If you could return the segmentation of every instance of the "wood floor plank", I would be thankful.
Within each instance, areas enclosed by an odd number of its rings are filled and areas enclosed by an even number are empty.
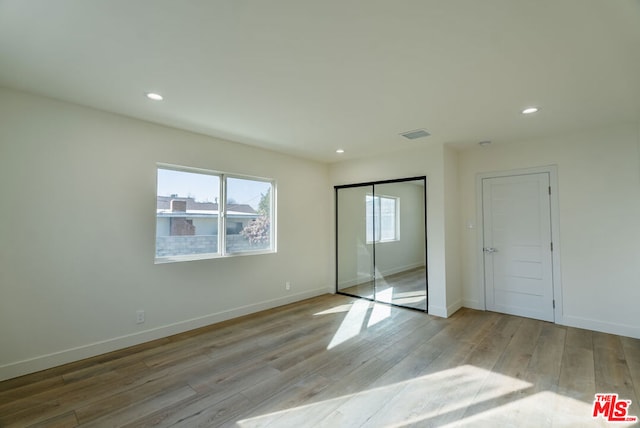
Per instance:
[[[25,388],[37,388],[39,383],[44,389],[47,383],[63,382],[62,376],[59,369],[53,368],[52,369],[46,370],[10,379],[4,381],[0,381],[0,399],[5,399],[11,395],[15,396],[19,394],[19,392]]]
[[[454,422],[462,418],[467,414],[469,407],[476,403],[490,400],[498,394],[507,394],[518,388],[519,384],[518,380],[513,381],[502,376],[493,376],[491,369],[495,366],[514,336],[520,328],[522,322],[521,318],[504,316],[499,318],[491,326],[491,332],[485,336],[466,357],[461,366],[462,370],[457,375],[464,374],[466,378],[464,383],[457,384],[453,382],[436,395],[436,399],[428,403],[422,403],[422,410],[421,418],[411,423],[415,424],[424,423],[425,408],[430,413],[429,422],[435,426],[439,426]]]
[[[491,324],[490,333],[485,335],[475,348],[473,352],[467,355],[464,363],[488,370],[492,369],[504,352],[505,349],[519,329],[522,323],[522,319],[515,317],[505,317],[498,318],[495,324]]]
[[[230,422],[235,425],[235,422],[239,419],[242,412],[246,411],[248,404],[248,400],[240,394],[236,394],[224,400],[209,405],[200,411],[178,420],[174,423],[166,426],[174,426],[181,427],[185,426],[198,428],[199,427],[214,427],[223,426]],[[139,422],[133,426],[140,427]]]
[[[34,381],[33,383],[16,383],[17,386],[11,388],[7,388],[0,392],[0,415],[2,412],[2,407],[7,405],[13,401],[32,397],[33,395],[45,390],[51,389],[65,385],[64,379],[60,376],[56,375],[49,378],[39,379]],[[7,383],[11,383],[11,380],[8,380]]]
[[[518,403],[530,401],[534,411],[541,412],[541,426],[553,426],[553,415],[558,413],[557,402],[551,398],[558,396],[558,386],[565,346],[566,336],[566,327],[544,322],[541,328],[540,334],[523,378],[530,386],[524,390],[517,391],[524,396],[519,398]],[[585,413],[590,409],[584,409]]]
[[[74,412],[72,411],[65,413],[57,416],[29,426],[29,428],[72,428],[78,426],[78,422]]]
[[[290,412],[295,412],[300,407],[304,405],[305,401],[314,396],[326,388],[331,384],[331,380],[317,374],[313,374],[292,385],[262,402],[257,406],[251,409],[242,413],[239,417],[243,427],[263,427],[272,423],[280,417],[285,415]],[[235,426],[235,421],[229,421],[229,426]]]
[[[80,422],[80,427],[85,426],[95,426],[119,428],[125,425],[134,423],[138,420],[143,418],[163,408],[182,401],[194,396],[197,393],[187,386],[165,390],[155,395],[136,401],[134,405],[122,406],[118,406],[111,411],[98,418],[94,418],[90,410],[82,414],[88,413],[91,417],[87,417],[81,418],[79,412],[75,412]]]
[[[623,349],[625,356],[625,360],[629,369],[631,380],[635,394],[635,397],[620,397],[623,398],[630,399],[633,401],[631,411],[630,409],[630,414],[640,418],[640,344],[640,340],[636,339],[633,342],[631,339],[625,338],[629,340],[623,340]]]
[[[0,415],[6,415],[13,418],[18,418],[26,424],[35,424],[68,412],[89,400],[96,400],[103,396],[112,394],[109,389],[105,389],[105,385],[113,385],[113,382],[121,381],[125,378],[129,381],[128,373],[123,374],[114,371],[102,373],[92,378],[88,378],[72,384],[65,384],[42,390],[25,400],[0,406]],[[137,367],[137,373],[143,373],[144,365]]]
[[[319,421],[323,420],[336,411],[351,396],[369,388],[372,382],[394,365],[390,362],[374,358],[368,360],[340,379],[332,381],[328,387],[323,389],[313,396],[301,401],[300,407],[273,416],[271,424],[275,426],[284,426],[299,427],[312,425],[314,421]]]
[[[484,322],[476,323],[476,317],[469,321],[459,317],[432,336],[423,347],[409,348],[405,350],[407,354],[396,367],[401,367],[401,370],[390,369],[371,384],[371,389],[365,393],[351,396],[324,420],[320,422],[317,426],[365,426],[369,424],[386,423],[389,413],[395,414],[395,409],[391,412],[387,406],[393,397],[403,397],[398,403],[407,403],[408,392],[432,383],[428,375],[440,371],[441,367],[445,366],[451,363],[455,364],[456,359],[462,361],[467,353],[474,345],[467,340],[487,325],[492,316],[484,317]],[[426,349],[431,350],[430,358],[424,358]],[[412,374],[407,377],[406,370],[409,366]],[[459,340],[451,341],[452,337]]]
[[[12,409],[3,411],[0,415],[0,427],[6,428],[13,427],[21,428],[27,426],[34,425],[65,413],[66,412],[60,410],[61,406],[59,401],[54,399],[43,402],[31,403],[27,406],[22,406],[23,403],[20,403],[20,410],[14,411]]]
[[[560,375],[560,371],[564,349],[566,334],[566,330],[559,326],[551,324],[544,324],[535,349],[531,357],[527,370],[530,373],[541,376],[549,377],[551,382],[557,384],[557,380]]]
[[[65,427],[84,426],[177,427],[208,426],[276,427],[283,426],[368,427],[389,426],[527,426],[600,426],[605,421],[590,418],[594,392],[614,392],[633,402],[630,414],[639,415],[638,392],[640,385],[640,340],[571,328],[503,314],[462,309],[446,320],[423,313],[359,300],[347,296],[326,295],[236,319],[0,383],[0,427],[54,426]]]
[[[197,394],[182,401],[165,407],[124,426],[133,428],[154,427],[160,426],[165,427],[197,427],[201,426],[205,427],[218,426],[231,419],[235,421],[241,412],[246,410],[250,403],[248,399],[240,394],[233,395],[222,400],[217,398],[210,400],[208,394]]]
[[[617,393],[621,399],[631,399],[632,401],[629,411],[631,415],[640,416],[640,406],[637,399],[631,374],[630,366],[627,362],[622,342],[618,336],[602,333],[594,333],[594,352],[595,384],[597,393]],[[631,367],[636,367],[633,362]]]
[[[594,345],[593,344],[593,332],[589,330],[569,327],[566,332],[565,346],[582,349],[592,350]]]
[[[568,328],[566,337],[564,353],[562,357],[560,376],[558,386],[558,392],[566,396],[587,402],[593,399],[596,393],[595,386],[595,375],[593,345],[592,335],[590,331],[572,328]]]
[[[50,381],[54,378],[60,376],[61,378],[66,374],[85,369],[94,369],[103,363],[110,364],[119,364],[125,356],[132,356],[137,357],[147,349],[155,349],[159,346],[170,341],[168,338],[163,338],[130,347],[89,358],[59,366],[49,369],[0,382],[0,393],[9,390],[18,390],[22,386],[35,384],[43,380]]]
[[[475,415],[490,411],[497,407],[506,406],[515,401],[520,400],[531,394],[530,388],[531,384],[524,380],[533,354],[538,342],[543,323],[529,319],[521,319],[518,327],[506,344],[483,385],[476,395],[473,403],[467,406],[463,418],[470,418]]]
[[[520,379],[523,378],[531,359],[542,330],[543,323],[530,319],[522,319],[522,323],[506,347],[499,360],[494,366],[492,370],[502,374]]]
[[[272,397],[274,395],[278,393],[315,372],[316,368],[315,364],[324,364],[327,362],[321,357],[313,357],[308,360],[299,362],[299,363],[271,377],[262,380],[248,387],[242,391],[243,396],[247,397],[250,401],[252,406],[256,406]]]

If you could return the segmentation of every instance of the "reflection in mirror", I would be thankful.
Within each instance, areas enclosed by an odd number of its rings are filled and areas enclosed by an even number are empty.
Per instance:
[[[427,307],[426,241],[425,236],[425,177],[410,179],[336,187],[336,198],[337,292],[426,311]]]
[[[367,232],[366,199],[373,191],[372,185],[363,187],[352,187],[339,189],[336,200],[337,208],[337,257],[339,261],[337,265],[337,289],[341,292],[359,297],[374,298],[373,269],[373,245],[367,242],[367,235],[372,232]]]
[[[374,186],[375,200],[381,201],[379,210],[374,210],[374,216],[381,230],[375,235],[375,290],[376,300],[397,305],[410,307],[423,310],[427,309],[426,259],[425,246],[424,179],[417,180],[378,184]],[[379,215],[375,215],[379,211]]]

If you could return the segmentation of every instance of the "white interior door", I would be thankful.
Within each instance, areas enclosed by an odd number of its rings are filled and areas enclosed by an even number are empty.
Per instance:
[[[549,173],[529,174],[489,178],[482,179],[483,223],[483,240],[486,308],[489,310],[554,322],[550,194]]]

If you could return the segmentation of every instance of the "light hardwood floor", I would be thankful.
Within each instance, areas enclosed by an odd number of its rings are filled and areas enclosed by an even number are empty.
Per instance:
[[[582,330],[501,314],[463,309],[446,320],[418,312],[338,295],[327,295],[0,383],[0,427],[146,426],[333,427],[440,426],[571,426],[606,426],[601,419],[592,420],[592,404],[595,392],[613,392],[633,401],[629,414],[640,416],[640,340]]]

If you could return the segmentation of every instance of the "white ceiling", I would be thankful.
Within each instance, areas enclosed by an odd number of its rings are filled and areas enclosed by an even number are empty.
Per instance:
[[[0,84],[158,123],[327,162],[440,142],[462,147],[484,140],[511,142],[640,119],[640,0],[271,0],[184,0],[0,0]],[[397,134],[425,127],[433,136],[409,142]],[[151,102],[142,95],[149,90],[164,94],[164,102]],[[530,104],[540,106],[540,113],[525,117],[518,112]],[[337,155],[335,149],[344,147],[346,154]]]

